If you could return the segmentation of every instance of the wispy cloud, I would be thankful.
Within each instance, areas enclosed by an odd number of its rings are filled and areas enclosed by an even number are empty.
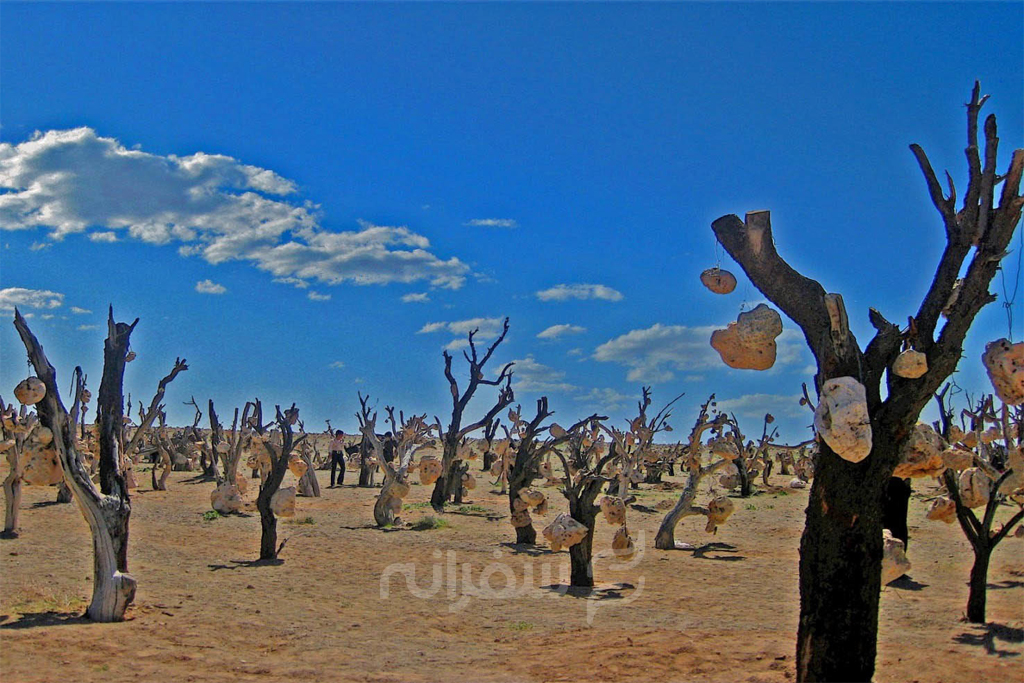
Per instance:
[[[523,358],[514,361],[513,376],[513,387],[518,391],[524,391],[540,393],[561,392],[572,392],[578,390],[578,387],[564,381],[566,373],[538,362],[531,354]]]
[[[739,416],[761,420],[767,412],[777,417],[807,417],[810,421],[811,414],[807,408],[798,404],[802,396],[798,394],[786,395],[758,393],[743,395],[733,399],[719,400],[717,407],[721,412],[734,413]]]
[[[538,291],[534,294],[540,301],[564,301],[572,299],[581,300],[590,300],[621,301],[624,297],[619,291],[601,284],[560,284],[548,289]]]
[[[416,334],[430,334],[438,332],[446,332],[456,336],[443,347],[449,351],[454,351],[468,346],[468,334],[474,330],[478,330],[473,341],[486,341],[498,337],[503,327],[504,318],[487,318],[480,317],[460,321],[440,322],[433,322],[425,324]]]
[[[82,315],[87,314],[91,314],[92,312],[91,310],[83,308],[76,306],[72,306],[70,309],[71,313],[76,314]]]
[[[52,309],[58,308],[63,305],[64,294],[46,290],[39,290],[14,287],[10,288],[0,289],[0,310],[13,311],[16,306],[21,308]]]
[[[675,371],[690,373],[692,377],[701,377],[693,374],[698,371],[725,367],[719,355],[710,345],[710,337],[716,326],[691,327],[675,325],[668,326],[657,323],[649,328],[634,330],[606,342],[597,347],[592,357],[597,361],[618,363],[628,368],[627,380],[631,382],[644,382],[655,383],[669,381],[675,378]],[[786,329],[777,339],[777,352],[776,367],[789,366],[803,362],[806,349],[802,335],[794,330]]]
[[[511,229],[517,227],[517,221],[513,219],[507,219],[487,218],[485,219],[473,219],[465,223],[466,226],[475,227],[487,227]]]
[[[90,127],[37,133],[21,144],[0,143],[0,227],[11,230],[48,228],[52,240],[91,230],[90,239],[102,242],[126,237],[152,244],[178,244],[182,256],[198,256],[212,264],[243,260],[277,278],[334,285],[345,282],[363,285],[426,281],[434,286],[456,289],[463,285],[470,268],[457,258],[442,259],[431,252],[429,240],[406,227],[379,226],[362,222],[358,231],[332,231],[321,228],[316,205],[286,200],[296,193],[296,184],[272,171],[243,163],[228,156],[200,152],[186,157],[154,155],[125,147],[115,139],[99,136]]]
[[[101,243],[114,243],[118,241],[117,233],[113,232],[101,232],[93,232],[88,234],[88,237],[91,241]]]
[[[196,282],[195,289],[196,292],[204,294],[218,295],[226,293],[227,289],[223,285],[216,283],[209,279]]]
[[[431,302],[428,293],[407,293],[400,298],[403,303],[426,303]]]
[[[100,326],[95,324],[85,324],[77,326],[77,331],[86,331],[95,330],[100,328]]]
[[[40,242],[34,242],[29,247],[30,251],[39,251],[47,249],[52,247],[52,243]]]
[[[556,339],[563,336],[578,334],[586,332],[586,328],[581,326],[566,324],[557,324],[549,327],[536,335],[539,339]]]
[[[340,361],[335,361],[330,363],[328,367],[332,369],[343,369],[346,367],[344,362]]]
[[[627,405],[632,397],[626,395],[612,388],[592,388],[589,392],[575,396],[573,400],[581,403],[586,406],[592,406],[598,408],[603,411],[612,412],[620,410]]]
[[[329,294],[323,294],[315,291],[311,291],[307,293],[307,298],[313,301],[328,301],[333,297]]]

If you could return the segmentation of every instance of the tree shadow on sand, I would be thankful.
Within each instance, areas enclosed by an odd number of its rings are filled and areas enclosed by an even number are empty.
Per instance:
[[[271,566],[279,566],[284,564],[284,560],[278,558],[267,560],[231,560],[229,564],[210,564],[206,566],[212,571],[216,571],[225,569],[232,570],[247,568],[255,568]]]
[[[960,635],[953,637],[954,641],[963,645],[976,645],[980,647],[984,647],[986,652],[1001,657],[1019,657],[1022,653],[1009,650],[1001,650],[996,646],[995,641],[1000,640],[1006,643],[1014,643],[1019,644],[1024,643],[1024,629],[1018,629],[1008,625],[991,622],[987,624],[970,624],[971,631],[966,631]]]
[[[560,595],[567,595],[578,598],[585,598],[598,601],[621,599],[625,597],[623,591],[635,589],[635,585],[627,582],[609,584],[598,584],[592,587],[574,586],[563,584],[550,584],[539,588]]]
[[[925,588],[929,585],[916,581],[907,575],[903,575],[887,584],[887,587],[902,590],[919,591]]]
[[[510,549],[514,555],[527,555],[532,557],[536,557],[544,555],[550,555],[555,554],[549,548],[542,546],[523,544],[519,544],[511,542],[501,542],[500,546]]]
[[[9,621],[9,615],[0,615],[0,629],[23,629],[62,625],[70,625],[86,623],[92,623],[80,612],[45,611],[37,613],[21,614],[18,619]]]
[[[954,641],[958,643],[983,647],[988,654],[993,654],[1001,658],[1020,656],[1020,652],[997,648],[996,641],[1002,641],[1007,643],[1024,644],[1024,629],[1013,627],[993,622],[985,624],[970,624],[971,630],[954,637]]]

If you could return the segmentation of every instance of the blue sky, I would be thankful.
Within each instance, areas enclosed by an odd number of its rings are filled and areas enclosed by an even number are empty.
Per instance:
[[[766,409],[776,414],[786,439],[803,439],[811,416],[794,401],[812,358],[788,320],[775,369],[762,373],[727,369],[707,344],[710,333],[762,299],[711,238],[710,222],[722,214],[769,208],[781,254],[844,299],[862,345],[869,339],[868,306],[899,322],[915,311],[942,249],[942,229],[907,144],[916,142],[964,188],[965,102],[977,77],[1001,126],[1001,169],[1022,141],[1024,10],[1019,3],[499,4],[3,4],[0,8],[0,315],[9,319],[18,301],[65,381],[78,363],[98,385],[106,305],[112,302],[118,319],[141,317],[125,388],[146,402],[178,355],[191,363],[167,394],[173,424],[192,419],[182,400],[214,398],[222,415],[256,395],[269,404],[298,402],[308,429],[323,429],[325,419],[351,430],[357,390],[407,411],[447,417],[451,405],[440,352],[477,323],[485,339],[509,315],[512,329],[495,362],[517,361],[516,397],[529,407],[542,392],[564,423],[599,409],[620,420],[633,410],[642,384],[653,384],[656,404],[685,391],[674,424],[687,432],[698,404],[713,390],[753,433]],[[978,392],[988,388],[978,360],[985,342],[1009,333],[999,302],[985,309],[970,336],[958,382]],[[0,389],[5,397],[24,373],[22,346],[10,324],[0,326]],[[718,298],[701,287],[697,276],[719,259],[741,279],[733,295]],[[1021,277],[1013,258],[1006,262],[1009,289]],[[1019,293],[1012,336],[1024,337]],[[484,411],[492,397],[482,392],[471,413]]]

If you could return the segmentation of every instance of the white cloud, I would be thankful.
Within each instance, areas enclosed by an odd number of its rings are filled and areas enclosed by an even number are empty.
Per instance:
[[[425,324],[417,333],[426,334],[441,331],[446,331],[456,335],[465,335],[477,329],[475,339],[488,339],[496,337],[503,328],[504,318],[487,318],[479,317],[460,321],[442,322],[434,322]]]
[[[88,234],[88,239],[94,242],[105,243],[113,243],[118,241],[117,233],[106,231],[101,232],[93,232]]]
[[[535,336],[541,339],[556,339],[562,336],[567,335],[578,334],[586,332],[586,328],[581,326],[566,324],[559,324],[548,327]]]
[[[307,293],[307,298],[313,301],[328,301],[332,298],[330,294],[323,294],[315,291],[311,291]]]
[[[502,331],[504,318],[487,318],[479,317],[460,321],[436,322],[426,323],[416,334],[430,334],[438,332],[444,332],[455,336],[443,348],[448,351],[455,351],[469,347],[468,334],[475,330],[474,343],[489,341],[497,337]]]
[[[247,165],[227,156],[198,153],[186,157],[154,155],[127,148],[113,138],[100,137],[90,128],[38,133],[22,144],[0,143],[0,227],[11,230],[49,228],[52,240],[97,227],[104,231],[92,235],[124,236],[152,244],[178,244],[181,256],[198,256],[213,264],[235,260],[248,262],[278,279],[291,278],[334,285],[345,281],[362,285],[425,281],[434,286],[456,289],[463,285],[470,268],[457,258],[442,259],[429,251],[430,241],[405,227],[384,227],[361,222],[359,231],[335,232],[321,228],[314,204],[296,204],[283,199],[297,191],[294,183],[269,170]],[[112,237],[89,237],[106,242]]]
[[[560,284],[548,289],[535,292],[535,296],[542,301],[564,301],[572,299],[582,300],[595,299],[610,301],[621,301],[624,297],[620,292],[604,285],[596,284],[576,284],[572,285]]]
[[[86,331],[95,330],[100,328],[100,326],[95,324],[89,325],[84,324],[78,326],[77,329],[79,331]]]
[[[274,278],[272,282],[292,285],[300,289],[305,289],[309,287],[309,283],[298,278],[290,277],[286,277],[282,278]]]
[[[690,373],[697,371],[725,367],[719,355],[710,345],[710,337],[716,326],[689,327],[676,325],[666,326],[659,323],[645,329],[633,330],[598,346],[593,355],[593,359],[604,362],[615,362],[628,368],[627,380],[631,382],[665,382],[675,378],[675,370]],[[794,330],[785,330],[777,339],[777,353],[776,368],[805,362],[806,350],[802,335]]]
[[[76,314],[82,315],[87,314],[91,314],[92,312],[91,310],[82,308],[77,306],[72,306],[70,309],[71,313]]]
[[[583,404],[600,408],[602,411],[611,412],[619,411],[626,406],[631,397],[611,388],[592,388],[588,393],[575,396],[574,400]]]
[[[345,369],[345,363],[341,361],[335,361],[330,363],[328,367],[332,369]]]
[[[567,355],[575,357],[583,356],[585,353],[584,349],[579,347],[571,349],[567,352]]]
[[[431,302],[428,293],[407,293],[400,298],[403,303],[426,303]]]
[[[511,229],[517,227],[517,222],[513,219],[502,219],[488,218],[486,219],[474,219],[465,223],[466,226],[475,227],[490,227]]]
[[[196,283],[195,290],[196,292],[206,294],[218,295],[226,293],[227,289],[223,285],[213,282],[212,280],[206,279]]]
[[[556,392],[573,392],[579,388],[564,381],[566,373],[537,362],[531,354],[525,358],[514,361],[513,372],[513,387],[518,391],[525,391],[541,393]]]
[[[29,247],[30,251],[39,251],[47,249],[52,247],[52,243],[38,242],[34,242]]]
[[[0,289],[0,310],[13,311],[15,307],[43,309],[51,309],[58,308],[63,305],[64,294],[46,290],[35,290],[23,288],[13,287],[11,288]]]
[[[789,395],[767,394],[760,393],[744,395],[734,399],[718,400],[717,407],[721,412],[734,413],[738,416],[746,417],[762,420],[766,413],[770,413],[776,417],[805,417],[810,418],[810,410],[798,404],[802,396],[798,394]]]

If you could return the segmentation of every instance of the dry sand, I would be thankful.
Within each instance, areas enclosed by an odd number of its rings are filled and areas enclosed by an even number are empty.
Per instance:
[[[287,543],[277,564],[258,564],[259,517],[254,513],[205,521],[212,483],[191,481],[193,473],[172,473],[167,492],[134,491],[129,565],[140,586],[125,623],[93,624],[80,618],[91,591],[91,545],[88,529],[76,506],[52,504],[56,488],[25,487],[20,538],[0,541],[0,672],[4,683],[39,681],[275,681],[279,680],[436,681],[792,681],[798,611],[797,554],[807,490],[763,494],[736,502],[736,512],[714,537],[703,532],[703,518],[688,518],[678,527],[677,540],[698,544],[698,551],[654,551],[653,538],[663,512],[628,511],[629,527],[644,540],[642,557],[627,569],[600,560],[594,575],[603,588],[590,597],[542,587],[544,572],[568,571],[568,553],[513,547],[506,502],[483,477],[463,511],[444,514],[450,528],[423,531],[374,529],[372,523],[373,489],[327,488],[328,472],[319,472],[323,497],[298,500],[298,516],[278,527]],[[924,520],[926,504],[917,493],[910,504],[912,581],[883,590],[876,681],[1021,681],[1024,674],[1024,540],[1009,538],[997,549],[989,573],[988,627],[963,622],[972,554],[958,526]],[[416,484],[408,498],[404,521],[414,522],[428,514],[429,489]],[[501,597],[503,567],[509,567],[519,588],[532,570],[532,590],[517,598]],[[416,593],[427,594],[434,570],[441,583],[433,597],[415,597],[395,564],[416,568]],[[539,529],[567,506],[555,488],[544,488],[551,498],[551,512],[535,521]],[[637,503],[650,508],[674,494],[644,487]],[[613,529],[600,521],[594,550],[609,549]],[[381,575],[390,569],[390,597],[381,598]],[[448,590],[451,560],[459,565],[454,589]],[[489,574],[490,596],[478,588],[482,574]]]

